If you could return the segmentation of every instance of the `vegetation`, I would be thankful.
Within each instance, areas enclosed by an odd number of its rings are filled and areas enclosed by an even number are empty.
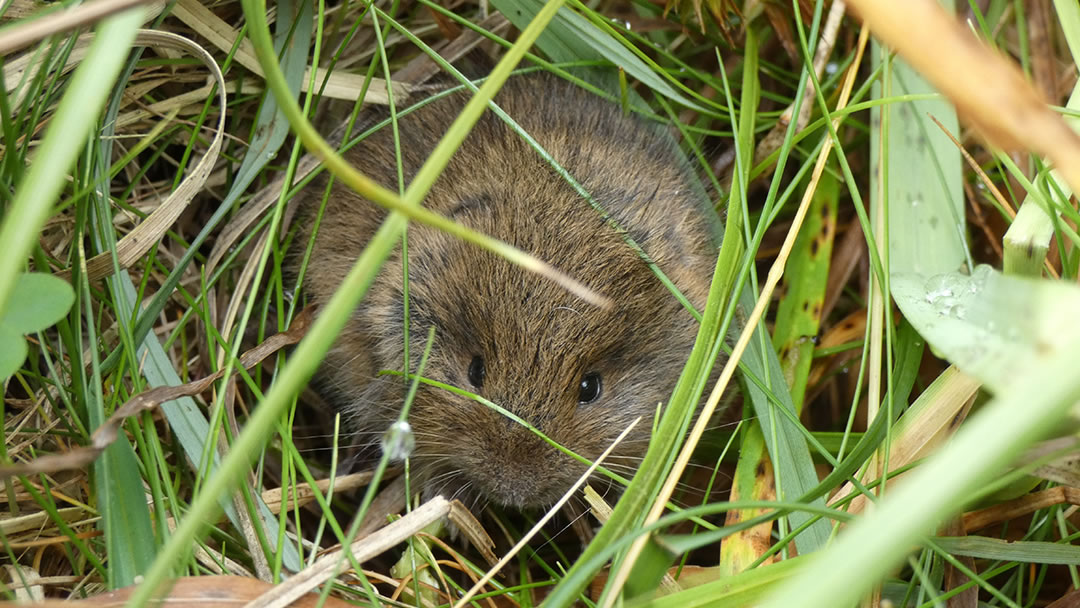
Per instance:
[[[58,4],[11,0],[0,4],[0,48],[5,86],[0,92],[0,375],[4,380],[0,538],[4,551],[3,599],[83,598],[126,586],[134,605],[170,591],[165,581],[223,573],[278,584],[271,593],[321,592],[321,602],[448,606],[469,595],[474,605],[789,606],[1068,606],[1080,602],[1075,407],[1079,399],[1080,215],[1070,193],[1080,186],[1080,139],[1068,126],[1076,119],[1080,8],[1069,0],[975,1],[942,12],[933,1],[878,1],[830,2],[553,0],[310,2],[135,3],[118,0]],[[642,468],[611,512],[593,500],[590,514],[462,513],[444,501],[409,501],[409,466],[352,467],[357,441],[304,385],[409,222],[430,223],[576,290],[558,269],[423,210],[422,198],[492,96],[513,71],[552,71],[671,126],[726,226],[698,343],[661,418]],[[463,53],[476,45],[499,62],[487,78],[460,84],[476,95],[422,170],[400,193],[372,183],[341,160],[332,130],[345,121],[344,145],[364,133],[356,120],[366,105],[388,105],[398,114],[424,98],[413,90],[437,72],[455,72],[434,50]],[[315,320],[282,261],[301,249],[290,205],[315,161],[367,198],[395,211]],[[203,578],[197,587],[177,585],[174,598],[212,588],[250,600],[266,590],[238,579]],[[364,515],[399,502],[402,517],[374,535],[383,522]],[[580,80],[583,67],[608,71],[614,88]],[[352,555],[323,554],[357,539]],[[436,531],[447,514],[460,535]]]

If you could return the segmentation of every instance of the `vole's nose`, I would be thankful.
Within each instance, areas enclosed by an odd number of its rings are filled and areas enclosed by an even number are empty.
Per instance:
[[[478,479],[471,480],[489,498],[505,506],[518,509],[549,504],[559,498],[566,488],[561,488],[563,475],[570,467],[560,452],[529,430],[516,423],[512,423],[516,428],[505,429],[486,441],[486,457],[490,459]]]

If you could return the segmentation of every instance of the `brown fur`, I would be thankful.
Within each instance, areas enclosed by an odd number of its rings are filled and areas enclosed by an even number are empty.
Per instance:
[[[415,372],[430,326],[437,328],[425,376],[480,394],[526,420],[569,449],[589,459],[596,458],[637,415],[645,417],[608,465],[628,475],[643,455],[657,405],[668,398],[692,345],[698,324],[616,232],[510,128],[488,110],[427,196],[425,206],[542,258],[615,302],[610,311],[590,306],[550,282],[436,230],[419,225],[409,227],[410,358]],[[614,105],[551,76],[512,77],[495,102],[532,135],[633,237],[699,310],[703,307],[716,253],[712,220],[700,188],[661,129],[622,115]],[[427,492],[484,499],[519,508],[554,503],[585,467],[554,449],[525,428],[477,402],[421,384],[409,417],[418,444],[411,458]],[[402,369],[404,336],[401,250],[387,263],[322,366],[321,382],[358,431],[376,437],[398,417],[407,384],[398,376],[376,376],[377,371]],[[327,206],[303,287],[311,301],[327,301],[386,214],[344,187],[336,187]],[[405,183],[411,179],[468,98],[458,95],[424,107],[399,121]],[[347,159],[374,180],[396,190],[397,178],[392,131],[386,127],[349,151]],[[580,381],[590,371],[602,375],[602,394],[592,403],[578,404]],[[481,389],[470,385],[468,369],[475,355],[484,358],[486,373]],[[310,187],[304,205],[309,227],[323,189]]]

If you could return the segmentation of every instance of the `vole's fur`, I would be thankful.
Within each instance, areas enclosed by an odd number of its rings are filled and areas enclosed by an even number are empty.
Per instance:
[[[490,111],[486,111],[423,203],[430,209],[540,257],[615,302],[609,311],[585,303],[551,282],[434,229],[414,224],[408,230],[411,370],[415,372],[430,326],[436,327],[433,347],[423,375],[479,394],[523,418],[566,447],[587,458],[596,458],[637,415],[645,418],[605,466],[631,474],[645,450],[657,405],[669,396],[694,341],[698,324],[617,232],[523,140]],[[703,309],[716,252],[714,221],[701,189],[660,127],[623,116],[615,105],[552,76],[511,77],[495,102],[533,136],[628,232],[699,310]],[[477,402],[421,384],[409,417],[417,443],[411,459],[426,492],[493,501],[511,507],[543,506],[556,501],[585,468],[515,422]],[[407,387],[401,376],[375,376],[381,370],[402,370],[404,341],[401,249],[389,259],[323,365],[319,379],[328,397],[346,412],[356,432],[375,438],[397,418]],[[323,217],[303,287],[310,301],[323,302],[331,296],[386,213],[346,188],[335,186]],[[406,185],[469,98],[461,93],[435,102],[398,120]],[[385,127],[345,155],[359,170],[395,191],[398,182],[392,130]],[[302,216],[309,233],[323,188],[308,187]],[[593,402],[579,403],[584,377],[599,374],[602,391]],[[482,386],[473,385],[477,357],[484,363]]]

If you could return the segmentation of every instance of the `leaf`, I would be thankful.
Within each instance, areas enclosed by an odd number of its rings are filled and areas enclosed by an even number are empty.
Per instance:
[[[0,324],[21,334],[25,334],[40,331],[56,323],[68,313],[74,301],[74,291],[68,282],[52,275],[40,273],[23,273],[17,277],[12,298],[0,320]]]
[[[1014,561],[1041,564],[1062,564],[1075,566],[1080,565],[1080,547],[1072,545],[1038,541],[1011,541],[976,536],[932,538],[932,542],[953,555],[1010,562]]]
[[[642,604],[631,604],[631,606],[647,606],[651,608],[661,608],[730,607],[755,605],[758,600],[779,583],[787,579],[805,563],[806,558],[799,556],[772,564],[745,571],[732,576],[726,576],[717,568],[709,568],[701,569],[679,579],[679,584],[687,588],[681,592],[657,598]]]
[[[818,335],[835,234],[839,189],[838,181],[829,172],[822,174],[802,230],[797,239],[785,273],[786,290],[777,307],[773,341],[790,388],[797,412],[801,413],[815,345],[813,338]]]
[[[156,551],[146,498],[136,456],[131,445],[125,436],[120,436],[117,441],[108,446],[102,456],[94,463],[95,483],[98,510],[102,515],[101,525],[105,533],[109,568],[110,587],[114,588],[134,584],[154,560]]]
[[[968,260],[964,229],[961,152],[933,121],[932,116],[954,135],[959,132],[956,110],[946,100],[938,98],[881,105],[872,112],[873,121],[882,125],[882,129],[872,128],[871,161],[874,167],[886,166],[872,173],[871,192],[878,192],[879,175],[887,175],[888,231],[889,263],[891,272],[916,273],[925,277],[960,270]],[[875,98],[938,92],[901,59],[892,59],[887,67],[886,85],[874,84]],[[873,49],[875,63],[887,61],[886,50],[876,43]],[[872,205],[872,218],[876,224],[878,205]],[[885,156],[878,152],[884,147]]]
[[[17,371],[27,357],[28,347],[24,335],[42,330],[54,324],[67,314],[74,302],[74,291],[66,281],[48,274],[38,273],[21,273],[16,278],[11,298],[0,320],[0,380],[5,380]]]
[[[638,558],[634,563],[632,572],[626,584],[627,597],[632,598],[643,596],[648,597],[661,586],[661,581],[668,572],[668,568],[678,556],[661,544],[657,543],[655,537],[650,537]]]
[[[656,92],[686,107],[700,112],[704,110],[700,105],[688,99],[658,73],[630,50],[616,37],[600,28],[581,15],[563,6],[536,43],[543,52],[556,62],[569,62],[606,59]],[[544,4],[535,0],[492,0],[492,4],[516,27],[523,28],[530,22]]]
[[[0,324],[0,380],[6,379],[15,373],[22,364],[26,357],[28,349],[26,341],[21,332],[13,329],[6,325]]]
[[[1061,323],[1075,317],[1075,311],[1080,310],[1080,291],[1073,285],[1004,275],[986,266],[980,266],[970,277],[956,273],[938,275],[927,280],[907,274],[893,275],[892,291],[904,314],[927,340],[949,360],[996,392],[1000,391],[1032,372],[1044,358],[1064,352],[1069,345],[1071,332],[1062,331]]]

